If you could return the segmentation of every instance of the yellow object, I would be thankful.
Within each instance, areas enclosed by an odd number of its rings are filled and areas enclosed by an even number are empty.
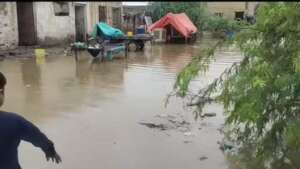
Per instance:
[[[46,54],[45,49],[35,49],[36,63],[40,64],[44,64],[45,60],[45,56]]]
[[[133,36],[133,32],[127,32],[127,34],[129,37]]]

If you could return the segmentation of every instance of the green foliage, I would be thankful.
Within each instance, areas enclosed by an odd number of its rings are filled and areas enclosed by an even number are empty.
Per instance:
[[[180,13],[185,12],[190,18],[195,25],[202,30],[202,29],[205,25],[206,21],[208,17],[208,12],[207,14],[206,8],[204,4],[200,2],[169,2],[163,1],[161,2],[152,2],[149,4],[148,11],[152,12],[153,21],[157,21],[165,15],[170,12],[175,13]]]
[[[242,27],[246,25],[246,23],[242,21],[230,20],[226,19],[222,17],[216,16],[209,16],[207,20],[206,21],[205,28],[203,29],[215,32],[220,32],[235,31],[239,31]]]
[[[237,31],[241,29],[246,23],[244,21],[240,21],[230,20],[220,17],[209,14],[206,4],[203,2],[151,2],[149,5],[147,10],[152,13],[153,20],[156,21],[158,20],[170,12],[175,13],[180,13],[185,12],[190,18],[195,25],[202,31],[226,32],[227,31]]]
[[[211,97],[217,94],[213,99],[219,102],[223,103],[226,116],[226,124],[234,127],[230,134],[237,144],[253,146],[252,151],[257,159],[265,162],[270,161],[275,165],[277,161],[281,161],[291,153],[300,151],[300,40],[300,2],[274,2],[261,5],[258,10],[257,19],[256,24],[238,33],[238,34],[232,42],[236,43],[244,56],[240,64],[235,64],[224,72],[220,77],[206,87],[200,90],[197,99],[198,110],[201,111],[204,104],[203,98]],[[191,80],[196,77],[199,71],[207,70],[207,65],[212,59],[214,51],[220,43],[206,53],[194,58],[178,75],[174,88],[180,96],[184,97],[188,91],[188,87]],[[205,62],[206,66],[202,67]]]

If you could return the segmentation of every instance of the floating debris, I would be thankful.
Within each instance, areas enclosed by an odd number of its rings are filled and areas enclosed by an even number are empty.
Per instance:
[[[178,121],[169,119],[168,121],[170,122],[178,128],[181,127],[187,128],[190,124],[191,123],[184,121],[186,120],[180,121]]]
[[[203,156],[199,158],[200,161],[207,160],[209,158],[205,156]]]
[[[186,132],[185,131],[184,136],[195,136],[195,134],[191,132]]]
[[[224,127],[221,127],[217,129],[221,134],[224,134]]]
[[[185,120],[181,118],[166,114],[162,114],[154,116],[162,119],[167,121],[164,122],[164,124],[160,124],[148,123],[147,124],[149,127],[150,128],[155,128],[172,129],[176,129],[182,132],[186,132],[190,131],[190,123]],[[144,124],[145,126],[145,123],[143,123]]]
[[[216,113],[203,113],[205,114],[201,114],[201,116],[202,118],[207,117],[212,117],[216,116]]]
[[[160,114],[155,116],[159,118],[171,119],[175,119],[176,117],[171,115],[165,114]]]
[[[185,127],[178,127],[177,129],[181,132],[186,132],[190,131],[190,129]]]
[[[184,142],[185,144],[192,143],[192,141],[186,140]]]
[[[138,124],[144,125],[150,128],[157,128],[161,130],[167,130],[167,127],[165,125],[161,124],[147,123],[141,122]]]
[[[162,114],[154,116],[163,119],[163,122],[158,123],[148,122],[140,122],[141,125],[144,125],[150,128],[157,129],[162,130],[160,131],[167,130],[176,130],[183,133],[185,137],[186,136],[195,136],[195,134],[191,132],[191,123],[183,119],[183,117],[174,116],[166,114]],[[187,143],[186,141],[185,143]]]
[[[233,147],[233,145],[224,141],[219,142],[221,141],[218,141],[217,143],[221,146],[219,148],[223,151],[227,150],[231,150]]]

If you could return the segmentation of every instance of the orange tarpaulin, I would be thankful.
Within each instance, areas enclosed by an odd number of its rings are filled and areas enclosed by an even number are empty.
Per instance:
[[[149,30],[152,31],[157,28],[163,28],[168,25],[170,24],[175,29],[185,37],[187,38],[191,36],[191,34],[198,32],[196,27],[191,21],[188,16],[184,13],[177,14],[169,13],[156,22],[149,27]]]

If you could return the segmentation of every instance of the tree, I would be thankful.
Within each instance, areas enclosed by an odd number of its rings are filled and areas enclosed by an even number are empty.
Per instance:
[[[256,23],[244,30],[239,32],[234,39],[229,39],[221,40],[211,48],[201,51],[200,55],[194,57],[190,63],[178,74],[174,88],[179,97],[186,97],[190,81],[197,76],[199,72],[207,70],[215,51],[225,43],[236,44],[243,54],[242,62],[234,64],[226,70],[216,79],[210,84],[204,88],[200,89],[198,94],[191,100],[191,104],[197,107],[198,113],[202,113],[202,108],[209,102],[214,101],[223,103],[226,117],[226,123],[230,128],[228,135],[236,144],[240,144],[243,147],[250,147],[250,156],[265,164],[270,163],[274,168],[282,166],[284,161],[288,163],[289,168],[294,168],[299,159],[300,149],[300,37],[300,2],[271,2],[265,3],[258,8]]]
[[[165,15],[170,12],[175,13],[180,13],[185,12],[190,18],[195,25],[202,30],[205,27],[206,21],[208,18],[208,14],[206,10],[206,8],[204,4],[200,2],[151,2],[147,10],[151,12],[152,14],[153,20],[156,21],[163,17]]]

